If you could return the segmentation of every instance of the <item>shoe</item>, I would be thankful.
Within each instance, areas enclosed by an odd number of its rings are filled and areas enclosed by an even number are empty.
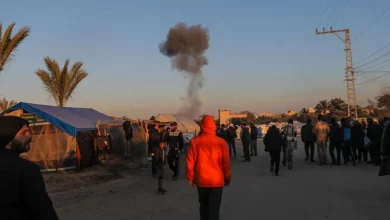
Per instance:
[[[167,191],[167,190],[163,188],[161,189],[165,194]]]
[[[275,176],[279,176],[279,174],[277,173],[275,173]]]
[[[241,162],[249,162],[251,161],[246,159]]]
[[[161,189],[158,189],[157,192],[158,194],[163,195],[166,193]]]

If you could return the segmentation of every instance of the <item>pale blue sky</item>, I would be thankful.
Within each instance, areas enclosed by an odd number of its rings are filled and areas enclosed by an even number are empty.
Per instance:
[[[333,35],[315,35],[315,28],[331,24],[334,29],[350,27],[353,40],[372,23],[390,4],[385,0],[352,0],[340,17],[342,10],[349,0],[333,0],[328,10],[324,13],[329,0],[276,0],[272,1],[254,0],[199,0],[195,1],[177,0],[112,0],[70,0],[64,1],[42,0],[16,0],[10,1],[0,0],[0,21],[4,26],[16,21],[17,29],[25,25],[32,26],[31,34],[18,49],[15,58],[0,75],[0,93],[9,99],[42,104],[55,104],[48,97],[33,70],[44,67],[43,56],[50,56],[62,64],[67,57],[73,62],[82,61],[89,74],[88,78],[80,84],[68,106],[91,107],[111,115],[146,118],[159,113],[175,113],[182,103],[180,97],[185,95],[187,82],[183,74],[172,70],[169,59],[159,53],[158,44],[164,40],[169,29],[178,22],[185,22],[189,24],[201,24],[210,30],[210,47],[207,53],[209,65],[204,68],[205,82],[201,94],[203,112],[216,115],[218,109],[249,110],[259,113],[265,111],[283,112],[290,109],[299,110],[304,107],[312,107],[320,100],[346,96],[344,77],[345,60],[342,42]],[[353,61],[359,61],[390,42],[389,11],[352,45]],[[357,86],[358,104],[364,104],[368,98],[378,94],[382,85],[389,86],[390,77],[384,77],[379,80]],[[372,73],[365,76],[373,79],[383,73]],[[356,83],[366,81],[361,76]]]

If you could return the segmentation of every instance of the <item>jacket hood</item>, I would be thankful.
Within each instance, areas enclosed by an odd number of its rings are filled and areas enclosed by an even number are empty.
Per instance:
[[[216,129],[217,127],[215,123],[213,118],[209,115],[206,115],[203,119],[201,125],[201,129],[203,133],[212,134],[216,135]]]

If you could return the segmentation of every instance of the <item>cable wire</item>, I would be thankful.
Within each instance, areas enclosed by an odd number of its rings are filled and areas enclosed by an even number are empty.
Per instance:
[[[383,14],[379,14],[381,15],[375,19],[365,30],[363,30],[353,42],[357,41],[363,34],[373,26],[375,25],[377,21],[381,18],[390,10],[390,6],[389,6],[381,13]]]
[[[318,22],[322,23],[322,21],[324,17],[324,16],[328,10],[330,5],[332,1],[333,0],[329,0],[329,1],[323,13],[320,21]]]
[[[328,26],[329,22],[335,13],[337,8],[339,5],[341,1],[342,0],[338,0],[338,1],[335,7],[332,11],[332,13],[326,23],[326,26]]]
[[[388,59],[382,62],[377,64],[370,67],[362,68],[364,69],[358,69],[361,70],[365,70],[370,69],[377,66],[381,65],[390,61],[390,59]]]
[[[381,76],[368,80],[358,84],[355,84],[355,86],[360,85],[371,82],[375,80],[379,79],[385,76],[390,75],[390,72],[387,73]]]
[[[339,18],[343,13],[344,11],[350,3],[352,0],[349,0],[346,5],[345,5],[340,13],[336,18],[334,22],[337,22]]]
[[[372,54],[361,60],[355,63],[355,65],[360,63],[366,60],[376,54],[388,47],[390,46],[390,43],[388,44],[376,51]]]
[[[353,68],[357,69],[361,67],[363,67],[367,65],[383,58],[387,56],[388,55],[390,55],[390,51],[386,52],[385,54],[383,54],[380,56],[368,62],[358,66],[356,66]]]

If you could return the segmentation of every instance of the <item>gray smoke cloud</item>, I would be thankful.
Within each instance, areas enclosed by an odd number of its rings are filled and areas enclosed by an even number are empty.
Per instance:
[[[184,98],[185,104],[182,108],[179,109],[178,114],[194,119],[199,116],[202,104],[199,96],[199,92],[202,87],[204,79],[202,75],[202,67],[208,64],[208,59],[203,55],[209,46],[209,35],[208,30],[200,25],[189,26],[184,23],[178,23],[169,30],[166,41],[160,44],[160,52],[171,59],[172,67],[178,71],[187,73],[190,78],[186,97]]]

